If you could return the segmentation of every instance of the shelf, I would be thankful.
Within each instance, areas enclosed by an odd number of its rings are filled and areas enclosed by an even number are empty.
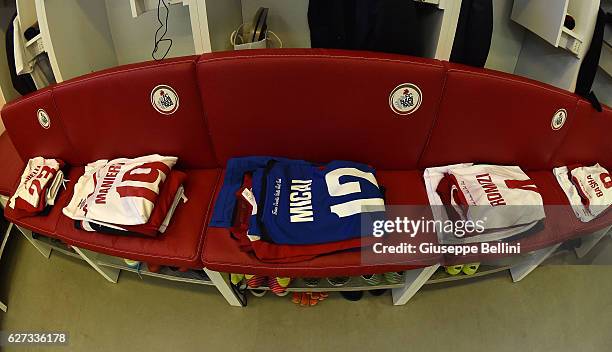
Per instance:
[[[59,240],[55,239],[39,234],[35,234],[34,239],[47,245],[53,249],[51,250],[57,251],[65,255],[75,258],[83,260],[83,258],[77,253],[68,245]]]
[[[293,292],[323,292],[346,291],[362,291],[384,289],[389,289],[400,288],[404,286],[404,282],[393,284],[388,283],[383,279],[379,285],[370,285],[360,277],[351,277],[349,282],[346,285],[339,287],[332,286],[325,278],[321,278],[319,284],[315,287],[308,287],[301,278],[293,279],[286,291]],[[470,279],[484,276],[508,270],[511,266],[497,266],[481,265],[477,273],[470,276],[462,274],[454,276],[447,274],[442,267],[437,271],[432,276],[425,284],[433,284]],[[268,286],[263,286],[256,289],[263,290],[270,290]]]
[[[559,0],[555,1],[545,0],[515,0],[513,6],[511,19],[523,26],[553,46],[567,50],[581,59],[584,55],[590,43],[586,38],[590,38],[596,22],[599,0]],[[566,15],[571,15],[574,19],[576,24],[572,31],[564,26]]]
[[[146,12],[151,11],[156,11],[158,6],[159,2],[158,0],[129,0],[132,17],[135,18],[141,15]],[[180,4],[185,5],[186,1],[182,0],[166,0],[168,5]]]
[[[167,267],[162,267],[159,272],[153,272],[149,271],[146,263],[141,263],[140,269],[128,266],[122,258],[103,255],[101,255],[97,262],[99,265],[136,273],[142,275],[165,279],[168,280],[182,282],[205,285],[214,285],[206,275],[200,271],[192,271],[182,272],[173,270]]]
[[[435,284],[476,278],[501,272],[510,269],[510,266],[495,266],[481,265],[476,273],[473,275],[458,274],[453,276],[448,274],[444,271],[444,267],[440,267],[440,269],[434,273],[431,277],[425,284]]]
[[[196,271],[192,270],[185,272],[176,271],[164,266],[157,272],[153,272],[149,271],[146,263],[142,263],[140,269],[128,266],[122,258],[114,257],[98,253],[97,262],[99,265],[132,272],[142,275],[160,278],[168,280],[205,285],[214,285],[202,271]],[[83,258],[70,247],[59,240],[50,238],[37,233],[35,240],[39,241],[49,246],[53,250],[72,257],[83,260]]]
[[[26,48],[30,53],[33,57],[35,57],[44,52],[44,47],[42,37],[40,33],[28,41],[26,43]]]
[[[577,33],[563,26],[561,36],[558,43],[558,47],[563,48],[569,51],[578,57],[582,54],[582,40],[578,38]]]
[[[367,284],[361,277],[351,277],[348,283],[339,287],[333,286],[328,282],[326,278],[321,278],[319,284],[314,287],[307,286],[301,278],[292,279],[290,286],[286,290],[290,292],[324,292],[347,291],[360,291],[384,289],[391,289],[405,286],[403,282],[396,284],[389,284],[383,279],[380,285],[375,285],[375,286]],[[270,290],[268,286],[263,286],[256,289],[263,290]]]

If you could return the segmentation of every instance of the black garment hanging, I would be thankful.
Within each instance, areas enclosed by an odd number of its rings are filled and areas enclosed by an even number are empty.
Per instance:
[[[18,13],[14,13],[16,14],[11,18],[6,34],[5,40],[7,61],[12,83],[16,91],[23,95],[33,92],[37,90],[36,86],[31,76],[27,74],[25,75],[17,75],[16,71],[14,53],[14,41],[13,34],[14,32],[13,23]]]
[[[350,37],[353,26],[354,17],[352,15],[354,12],[354,5],[355,1],[335,0],[312,0],[309,2],[308,15],[308,20],[310,29],[311,43],[311,47],[316,48],[325,48],[352,49],[348,37]]]
[[[604,35],[604,31],[606,23],[612,23],[612,13],[605,13],[600,7],[598,14],[596,23],[591,43],[589,48],[581,64],[577,80],[575,92],[579,95],[590,101],[594,108],[601,112],[602,108],[596,96],[591,90],[596,74],[599,65],[599,61],[603,44]]]
[[[311,0],[309,4],[308,17],[311,35],[311,48],[329,48],[363,50],[368,50],[413,55],[419,55],[422,51],[422,38],[414,1],[396,0]]]
[[[493,27],[493,6],[491,0],[463,0],[461,4],[461,9],[452,50],[450,60],[452,62],[460,63],[476,67],[484,67],[490,50]]]

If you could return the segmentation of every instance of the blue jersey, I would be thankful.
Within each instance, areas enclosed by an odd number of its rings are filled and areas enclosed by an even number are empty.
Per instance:
[[[249,236],[259,236],[268,241],[279,244],[316,244],[340,241],[372,234],[368,231],[361,232],[361,214],[380,215],[384,210],[383,196],[375,178],[375,170],[367,165],[344,161],[334,161],[322,166],[304,161],[265,157],[248,157],[229,160],[224,184],[216,204],[211,226],[230,227],[236,198],[235,193],[239,189],[245,172],[252,172],[252,192],[257,206],[249,223]]]

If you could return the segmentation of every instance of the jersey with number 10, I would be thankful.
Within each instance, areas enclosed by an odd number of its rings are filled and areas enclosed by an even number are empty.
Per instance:
[[[224,184],[215,207],[211,226],[230,227],[232,214],[236,202],[235,193],[239,189],[245,172],[252,172],[253,213],[249,222],[249,237],[253,240],[262,239],[272,243],[294,245],[317,244],[341,241],[368,235],[361,231],[361,214],[368,213],[374,216],[384,211],[384,199],[375,177],[375,170],[367,165],[345,161],[334,161],[321,166],[305,161],[266,157],[249,157],[233,159],[228,162]]]
[[[91,163],[86,166],[84,175],[80,177],[76,185],[73,197],[68,205],[63,210],[64,215],[76,220],[84,220],[119,225],[139,225],[147,223],[155,205],[160,191],[160,187],[170,173],[171,169],[177,161],[176,157],[150,155],[131,159],[123,158],[110,161],[101,160]]]

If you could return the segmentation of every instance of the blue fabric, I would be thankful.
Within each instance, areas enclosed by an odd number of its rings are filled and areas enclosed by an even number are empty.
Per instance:
[[[231,227],[233,214],[236,203],[236,193],[241,187],[243,179],[245,173],[251,173],[258,169],[263,168],[270,162],[274,160],[292,162],[301,162],[299,161],[293,161],[289,159],[268,157],[264,156],[251,157],[233,158],[228,160],[223,184],[214,207],[213,215],[210,222],[210,226],[226,228]],[[306,163],[304,160],[300,163]]]
[[[249,234],[262,236],[266,240],[279,244],[318,244],[345,240],[362,236],[361,225],[361,200],[378,204],[377,210],[367,214],[371,217],[376,214],[382,215],[383,194],[375,182],[375,170],[367,165],[345,161],[334,161],[322,166],[304,161],[265,157],[249,157],[229,160],[223,187],[215,207],[211,226],[230,227],[236,200],[236,193],[240,188],[245,171],[253,173],[253,192],[258,208],[257,214],[252,216],[249,226]],[[372,235],[369,230],[362,235]]]

